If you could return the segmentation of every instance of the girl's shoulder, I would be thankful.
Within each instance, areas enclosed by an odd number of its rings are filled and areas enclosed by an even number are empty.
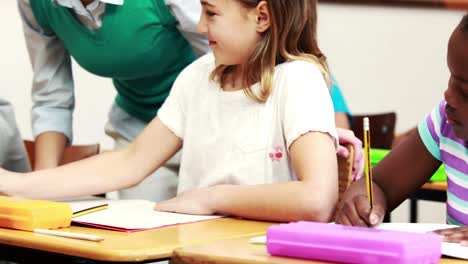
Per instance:
[[[211,72],[215,67],[215,59],[212,53],[208,53],[200,57],[187,66],[183,71],[194,72]]]
[[[215,62],[214,57],[211,52],[207,54],[200,57],[184,68],[180,73],[177,78],[176,82],[192,82],[198,80],[207,79],[215,67]]]
[[[214,68],[215,66],[215,58],[213,54],[213,53],[210,52],[200,57],[191,64],[193,64],[201,66],[205,66]]]
[[[290,60],[292,61],[287,61],[276,66],[276,70],[277,74],[300,75],[305,74],[303,73],[314,74],[322,74],[318,65],[312,62],[304,60]]]
[[[280,64],[276,66],[275,71],[275,83],[281,87],[289,87],[293,86],[298,88],[303,86],[312,87],[327,87],[324,77],[318,65],[312,62],[304,60],[292,60]]]

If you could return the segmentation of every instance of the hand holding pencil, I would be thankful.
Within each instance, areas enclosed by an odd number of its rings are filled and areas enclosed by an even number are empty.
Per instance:
[[[374,184],[372,174],[370,154],[371,147],[370,132],[370,121],[367,117],[363,119],[364,145],[365,176],[349,187],[343,198],[343,203],[339,209],[336,216],[335,222],[339,224],[358,226],[374,226],[380,224],[384,217],[386,209],[385,195],[378,185]]]
[[[371,157],[370,152],[371,148],[370,127],[370,121],[368,117],[364,117],[363,122],[363,132],[365,159],[365,175],[366,183],[367,197],[371,211],[369,215],[369,219],[368,221],[370,225],[375,225],[381,222],[383,217],[379,217],[379,215],[373,213],[374,203],[374,197],[373,182],[371,162]]]
[[[370,206],[372,208],[374,203],[373,202],[373,192],[372,188],[373,184],[372,179],[372,173],[370,155],[370,124],[369,119],[368,117],[364,117],[363,122],[364,141],[365,163],[365,175],[366,183],[367,195]]]

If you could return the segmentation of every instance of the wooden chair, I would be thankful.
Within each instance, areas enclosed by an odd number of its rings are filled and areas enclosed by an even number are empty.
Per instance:
[[[384,113],[363,115],[353,115],[353,120],[351,128],[356,136],[363,142],[363,118],[367,116],[370,121],[371,140],[370,140],[372,148],[391,149],[394,137],[395,126],[396,122],[396,112],[388,112]]]
[[[99,144],[91,144],[87,145],[73,145],[65,148],[63,159],[59,164],[61,165],[69,163],[83,159],[94,155],[99,154],[100,148]],[[35,142],[30,140],[23,140],[31,166],[33,166],[35,161]]]
[[[341,203],[345,192],[349,186],[350,186],[353,181],[352,173],[353,169],[354,157],[355,154],[353,145],[349,144],[345,146],[348,150],[350,154],[348,158],[345,159],[345,158],[338,156],[338,186],[339,192],[337,205],[336,207],[337,209],[341,207]],[[335,217],[336,216],[333,216],[333,221]]]

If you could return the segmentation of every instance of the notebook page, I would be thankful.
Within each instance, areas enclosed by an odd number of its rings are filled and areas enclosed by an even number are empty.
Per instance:
[[[214,219],[222,216],[204,215],[194,215],[162,212],[153,210],[155,203],[147,200],[112,200],[106,199],[104,200],[70,202],[73,211],[78,210],[78,208],[98,206],[104,202],[110,206],[107,209],[80,216],[73,219],[73,222],[93,225],[98,227],[111,229],[121,231],[136,231],[149,229],[172,225]]]

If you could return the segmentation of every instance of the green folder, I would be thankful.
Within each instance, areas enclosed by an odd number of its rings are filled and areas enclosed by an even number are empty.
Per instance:
[[[370,151],[371,161],[371,166],[373,167],[383,159],[390,151],[391,150],[381,149],[376,149],[372,148]],[[446,181],[446,176],[444,168],[444,165],[442,164],[430,179],[429,181],[433,182],[436,181]]]

